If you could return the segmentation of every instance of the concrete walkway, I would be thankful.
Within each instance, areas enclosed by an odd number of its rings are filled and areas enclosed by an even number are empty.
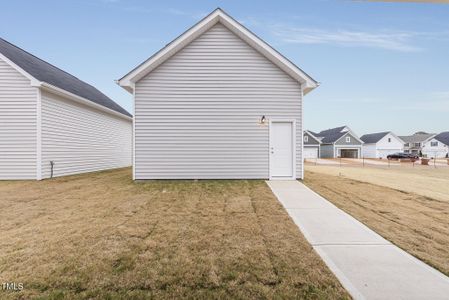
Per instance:
[[[344,286],[355,299],[449,299],[449,278],[436,270],[393,245],[382,237],[311,190],[298,181],[267,181],[267,183],[307,239]]]

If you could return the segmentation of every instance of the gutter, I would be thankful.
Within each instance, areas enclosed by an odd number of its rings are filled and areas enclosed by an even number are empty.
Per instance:
[[[88,106],[96,109],[122,118],[131,122],[133,118],[101,105],[93,102],[87,99],[52,85],[45,82],[39,81],[32,82],[32,86],[48,91],[67,98],[74,101]]]

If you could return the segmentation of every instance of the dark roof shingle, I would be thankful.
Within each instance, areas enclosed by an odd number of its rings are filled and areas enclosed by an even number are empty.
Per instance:
[[[449,146],[449,131],[445,132],[443,132],[435,136],[434,138],[439,141],[443,143],[444,144]]]
[[[361,140],[365,143],[369,144],[373,143],[377,143],[379,141],[388,134],[391,132],[381,132],[379,133],[366,134],[360,137]]]
[[[0,52],[6,57],[32,76],[38,80],[49,84],[86,99],[127,116],[131,117],[131,114],[104,94],[94,87],[84,82],[72,75],[46,62],[18,47],[1,38],[0,39]]]
[[[333,143],[340,139],[341,137],[347,133],[347,131],[342,131],[344,132],[341,131],[347,127],[348,126],[342,126],[325,130],[324,130],[316,134],[316,136],[322,138],[321,141],[323,143]]]

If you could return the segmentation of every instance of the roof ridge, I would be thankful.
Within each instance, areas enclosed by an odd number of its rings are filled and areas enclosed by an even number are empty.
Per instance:
[[[391,132],[392,131],[381,131],[383,132],[379,132],[364,134],[363,136],[369,135],[382,134],[387,134]]]

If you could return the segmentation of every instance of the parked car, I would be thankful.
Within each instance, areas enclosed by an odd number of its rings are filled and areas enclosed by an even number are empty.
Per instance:
[[[415,154],[399,152],[393,154],[391,154],[387,156],[388,161],[389,160],[394,159],[407,159],[418,160],[419,158],[419,156]]]

